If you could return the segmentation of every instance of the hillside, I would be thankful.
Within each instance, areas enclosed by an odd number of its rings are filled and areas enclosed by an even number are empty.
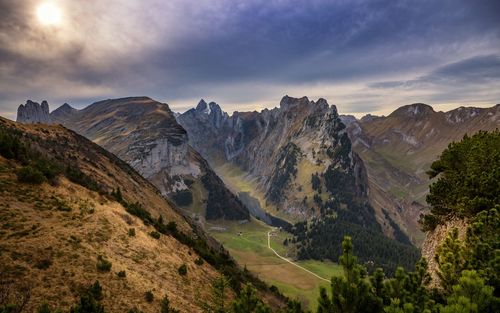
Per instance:
[[[366,167],[368,175],[368,184],[370,191],[370,202],[376,210],[385,210],[412,238],[414,243],[422,243],[423,237],[417,222],[420,214],[426,211],[426,204],[425,199],[430,181],[426,173],[432,163],[447,146],[451,142],[460,140],[466,134],[470,135],[482,130],[493,130],[500,127],[500,104],[490,108],[461,107],[447,112],[436,112],[431,106],[419,103],[401,107],[386,117],[380,117],[368,115],[358,120],[351,117],[341,117],[348,126],[348,131],[354,151],[358,153]]]
[[[128,163],[142,175],[156,186],[164,196],[168,197],[196,218],[242,220],[250,218],[248,212],[244,205],[228,190],[203,158],[193,149],[189,146],[186,132],[176,121],[167,104],[158,102],[146,97],[133,97],[118,99],[106,100],[95,103],[81,110],[76,110],[65,104],[51,113],[52,120],[61,124],[92,140]]]
[[[110,312],[127,312],[135,307],[144,312],[159,312],[161,300],[168,295],[170,307],[185,312],[201,312],[201,302],[209,299],[210,284],[223,273],[232,279],[236,291],[241,282],[251,281],[260,289],[259,294],[274,306],[283,301],[268,291],[266,287],[247,272],[241,271],[222,248],[198,229],[187,219],[150,183],[124,162],[102,148],[79,135],[60,126],[18,124],[0,117],[0,272],[0,308],[7,303],[24,304],[24,311],[32,312],[43,303],[66,310],[88,295],[85,290],[97,281],[102,288],[102,294],[95,298]]]

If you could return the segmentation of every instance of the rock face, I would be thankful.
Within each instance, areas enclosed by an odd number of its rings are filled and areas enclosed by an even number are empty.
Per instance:
[[[133,97],[100,101],[78,111],[66,106],[60,108],[53,112],[54,119],[58,120],[65,126],[91,139],[124,160],[145,177],[156,185],[164,196],[168,196],[180,205],[186,208],[201,208],[209,218],[244,219],[249,217],[247,210],[235,196],[229,192],[220,180],[213,179],[214,174],[206,162],[198,153],[189,146],[187,133],[176,121],[167,104],[161,103],[146,97]]]
[[[427,260],[429,265],[429,271],[432,277],[431,287],[438,287],[439,283],[439,276],[437,275],[438,265],[435,259],[436,250],[444,241],[448,235],[450,231],[454,228],[458,229],[459,238],[464,240],[468,225],[466,221],[461,219],[454,218],[446,223],[438,226],[432,231],[426,234],[426,237],[422,245],[421,249],[423,258],[424,256]]]
[[[426,210],[425,198],[430,182],[426,174],[431,164],[447,146],[451,141],[458,141],[466,134],[473,134],[480,130],[493,130],[500,127],[500,104],[490,108],[467,108],[463,107],[447,112],[437,112],[429,105],[419,103],[401,107],[386,117],[366,116],[358,120],[347,117],[342,117],[346,123],[353,150],[359,154],[367,168],[371,205],[378,211],[385,209],[396,222],[412,237],[412,242],[421,243],[424,237],[420,230],[417,222],[421,212]]]
[[[221,110],[219,106],[212,102],[208,104],[202,100],[197,107],[178,116],[178,121],[189,133],[190,142],[213,166],[222,177],[228,181],[232,181],[232,171],[227,168],[235,168],[244,173],[239,177],[257,190],[250,195],[264,208],[274,214],[289,220],[302,220],[321,215],[325,210],[331,197],[338,198],[341,191],[336,190],[329,178],[335,176],[346,179],[342,192],[349,195],[350,200],[356,199],[362,201],[367,197],[366,175],[363,163],[356,154],[351,151],[351,144],[344,125],[339,118],[336,107],[328,104],[326,100],[310,101],[307,97],[297,98],[286,96],[281,100],[279,108],[270,110],[266,109],[261,112],[236,112],[231,116]],[[235,187],[233,190],[247,197],[246,191]]]
[[[38,123],[51,124],[51,119],[49,113],[49,106],[47,102],[43,100],[41,104],[28,100],[25,105],[21,104],[18,108],[17,115],[17,122],[29,124]]]

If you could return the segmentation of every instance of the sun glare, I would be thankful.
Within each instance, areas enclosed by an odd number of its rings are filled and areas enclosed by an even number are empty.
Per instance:
[[[56,25],[60,24],[62,17],[60,8],[53,3],[48,2],[42,4],[38,6],[37,11],[37,17],[41,24],[46,25]]]

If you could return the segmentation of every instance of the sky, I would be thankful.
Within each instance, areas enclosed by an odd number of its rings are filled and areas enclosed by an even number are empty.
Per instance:
[[[284,95],[314,99],[323,97],[345,114],[388,114],[399,106],[417,102],[429,103],[439,110],[446,110],[460,106],[491,106],[500,102],[500,1],[496,0],[372,0],[84,0],[0,0],[0,115],[14,119],[18,105],[29,99],[37,101],[48,100],[52,110],[66,102],[79,109],[101,99],[144,95],[169,104],[173,110],[182,112],[196,105],[201,98],[219,103],[227,112],[255,110],[276,107]],[[40,8],[48,3],[56,8],[59,19],[50,23]]]

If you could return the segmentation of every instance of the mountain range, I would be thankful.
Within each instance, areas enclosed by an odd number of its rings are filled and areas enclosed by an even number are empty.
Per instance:
[[[368,175],[368,186],[370,190],[370,202],[376,210],[385,210],[417,244],[421,243],[423,236],[419,229],[418,220],[420,214],[427,211],[425,199],[430,181],[426,173],[430,168],[431,163],[436,160],[442,151],[452,142],[460,141],[464,135],[471,135],[481,130],[491,131],[500,127],[500,105],[487,108],[461,107],[445,112],[436,112],[431,106],[419,103],[409,105],[402,106],[387,116],[379,116],[367,115],[359,119],[349,116],[342,116],[352,142],[353,150],[360,155],[366,167]]]
[[[382,266],[390,275],[400,265],[411,269],[421,254],[417,248],[425,238],[418,225],[419,216],[427,211],[425,198],[430,182],[425,172],[448,144],[480,130],[492,130],[500,126],[500,104],[490,108],[460,108],[446,112],[436,112],[431,106],[419,103],[400,107],[388,116],[365,116],[359,119],[338,113],[337,108],[324,99],[312,100],[285,96],[276,108],[250,112],[225,113],[218,104],[201,100],[196,107],[180,114],[174,114],[167,105],[147,97],[132,97],[99,101],[79,110],[65,104],[50,113],[46,101],[41,104],[29,101],[18,109],[18,122],[37,125],[22,127],[22,132],[38,131],[39,124],[59,124],[89,139],[127,163],[130,167],[121,166],[121,170],[131,175],[136,171],[156,188],[157,197],[162,198],[193,229],[226,220],[234,220],[244,223],[251,221],[251,216],[284,230],[292,237],[287,240],[289,256],[298,259],[338,260],[342,240],[346,234],[352,237],[359,259],[370,271]],[[129,193],[131,188],[140,200],[142,190],[136,182],[131,187],[117,180],[115,186]],[[82,152],[85,161],[105,173],[108,166]],[[48,126],[42,133],[68,131],[59,126]],[[153,208],[152,215],[163,214]],[[207,238],[202,231],[197,230],[202,238]],[[149,203],[140,203],[149,208]]]
[[[245,206],[229,191],[203,158],[188,143],[188,136],[186,132],[176,121],[173,113],[166,104],[158,102],[146,97],[132,97],[127,98],[99,101],[81,110],[74,109],[66,104],[51,112],[50,117],[53,122],[59,123],[90,139],[116,155],[128,163],[142,175],[154,184],[161,192],[197,218],[240,220],[249,219],[249,213]]]

